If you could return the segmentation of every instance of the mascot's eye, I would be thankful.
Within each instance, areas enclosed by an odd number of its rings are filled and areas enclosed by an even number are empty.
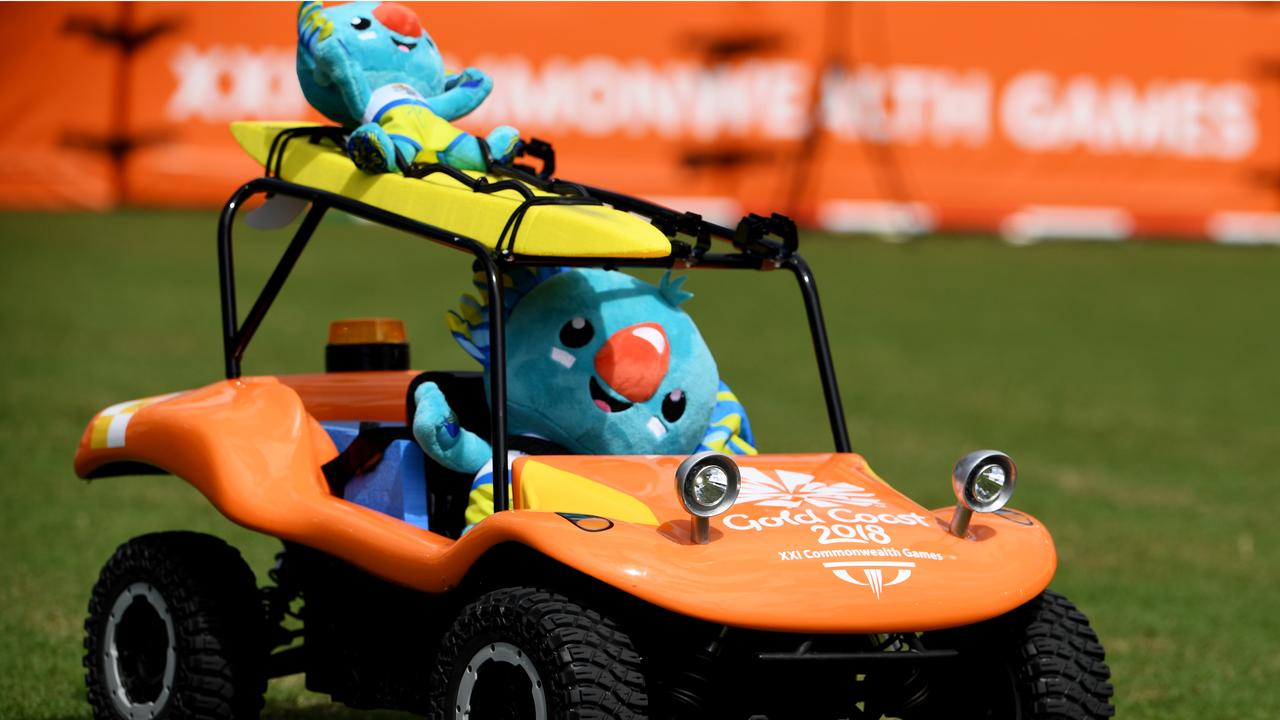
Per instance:
[[[563,325],[559,334],[560,342],[568,348],[579,348],[590,342],[594,335],[594,330],[590,322],[585,317],[575,317]]]
[[[685,395],[682,390],[677,389],[667,394],[662,403],[662,413],[664,418],[669,422],[675,423],[683,415],[686,405],[686,400]]]
[[[351,21],[351,26],[356,30],[365,30],[371,26],[371,22],[369,19],[360,17],[354,17]]]

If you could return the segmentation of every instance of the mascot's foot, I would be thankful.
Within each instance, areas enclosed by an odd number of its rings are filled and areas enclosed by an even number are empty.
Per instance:
[[[518,130],[509,126],[500,126],[493,129],[486,138],[492,160],[497,163],[508,163],[516,154],[522,145]]]
[[[347,143],[347,152],[356,166],[367,173],[376,174],[392,172],[398,169],[395,160],[395,146],[388,135],[380,126],[371,123],[360,127],[351,134]]]

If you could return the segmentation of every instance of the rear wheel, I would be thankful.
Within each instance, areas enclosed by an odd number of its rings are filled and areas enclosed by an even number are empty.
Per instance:
[[[85,625],[85,664],[89,699],[96,720],[149,720],[156,718],[215,720],[254,717],[261,711],[265,682],[264,618],[253,575],[236,550],[217,538],[194,533],[173,532],[140,536],[121,546],[104,567],[94,588]]]
[[[432,717],[448,720],[540,720],[598,719],[641,720],[648,717],[648,699],[640,658],[629,637],[608,618],[575,603],[560,594],[524,586],[487,593],[465,608],[443,639],[432,683]]]
[[[1094,720],[1112,717],[1116,713],[1112,703],[1113,689],[1103,647],[1085,616],[1067,598],[1048,589],[1031,602],[999,618],[974,626],[925,634],[922,639],[928,649],[955,648],[961,651],[961,662],[944,677],[935,678],[931,689],[930,710],[920,717],[934,717],[943,711],[954,717],[1024,720]]]

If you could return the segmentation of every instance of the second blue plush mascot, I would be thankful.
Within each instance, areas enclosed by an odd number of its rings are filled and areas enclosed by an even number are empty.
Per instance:
[[[618,271],[514,268],[503,294],[510,314],[506,325],[509,433],[546,439],[578,454],[687,454],[703,448],[754,455],[750,426],[734,395],[719,379],[715,361],[693,321],[678,305],[693,296],[667,275],[657,287]],[[439,387],[429,381],[418,388],[413,431],[424,451],[447,468],[477,474],[466,514],[470,526],[492,513],[492,449],[487,441],[459,427]],[[487,311],[483,303],[466,296],[460,313],[450,314],[450,326],[460,345],[488,369]]]
[[[351,131],[347,151],[359,168],[374,173],[399,171],[397,156],[412,164],[442,162],[462,169],[485,170],[485,158],[480,144],[484,142],[493,160],[506,163],[519,148],[519,132],[508,126],[497,127],[483,140],[454,127],[451,122],[473,111],[490,93],[493,81],[481,71],[470,67],[459,73],[446,73],[439,50],[412,10],[393,2],[356,2],[327,8],[318,2],[304,2],[299,9],[297,71],[305,97],[319,112]]]

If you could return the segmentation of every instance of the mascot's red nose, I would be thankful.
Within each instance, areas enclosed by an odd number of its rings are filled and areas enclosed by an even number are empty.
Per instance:
[[[374,9],[373,13],[376,19],[393,32],[406,36],[415,37],[421,35],[422,29],[419,19],[413,11],[404,6],[394,2],[383,2]]]
[[[633,402],[642,402],[652,397],[657,391],[668,370],[670,358],[669,342],[661,326],[656,323],[648,322],[630,326],[614,333],[595,355],[595,368],[600,377],[614,390]]]

